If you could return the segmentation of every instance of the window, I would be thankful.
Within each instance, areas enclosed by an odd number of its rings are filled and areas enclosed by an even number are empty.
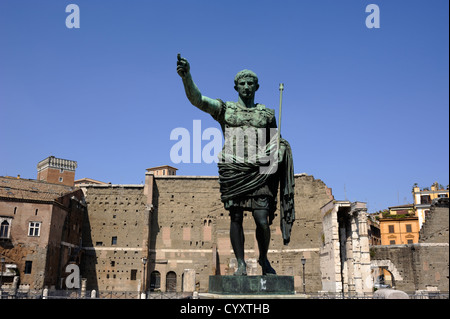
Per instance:
[[[34,237],[40,236],[40,228],[41,222],[30,222],[29,225],[29,229],[28,236],[36,236]]]
[[[390,245],[395,245],[396,244],[395,240],[390,240]]]
[[[24,273],[27,274],[31,274],[32,268],[32,261],[25,261],[25,266]]]
[[[406,227],[406,232],[410,233],[411,231],[412,233],[412,225],[411,224],[407,224]]]
[[[431,204],[431,199],[429,195],[423,195],[422,194],[420,203],[423,204]]]
[[[117,243],[117,236],[113,236],[111,241],[111,245],[116,245]]]
[[[413,244],[413,240],[409,239],[407,241],[408,244]]]
[[[135,269],[131,269],[130,280],[136,280],[137,274],[137,270]]]
[[[0,224],[0,238],[9,238],[10,222],[10,220],[4,219],[3,220]]]
[[[389,225],[388,227],[389,229],[389,233],[394,233],[394,225]]]
[[[59,177],[59,182],[63,182],[63,178],[61,177]]]
[[[96,244],[96,246],[103,246],[103,242],[99,241],[97,241]]]

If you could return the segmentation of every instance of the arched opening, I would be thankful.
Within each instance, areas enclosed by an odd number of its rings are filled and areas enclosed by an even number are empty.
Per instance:
[[[157,271],[153,271],[150,276],[150,291],[156,291],[160,289],[160,282],[161,276],[159,272]]]
[[[0,238],[9,238],[9,229],[10,225],[8,221],[5,220],[1,223],[0,228]]]
[[[395,288],[396,284],[396,281],[402,281],[403,279],[394,264],[389,260],[372,260],[371,263],[372,272],[374,285],[374,288]]]
[[[382,274],[384,280],[383,281],[386,286],[387,284],[387,288],[391,288],[395,287],[395,279],[393,273],[386,267],[387,268],[382,268],[383,271]]]
[[[169,271],[166,276],[166,292],[176,292],[176,285],[177,281],[176,277],[176,273],[172,271]]]

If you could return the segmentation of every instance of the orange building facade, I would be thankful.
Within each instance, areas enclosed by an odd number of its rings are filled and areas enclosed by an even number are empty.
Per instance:
[[[379,220],[380,222],[381,245],[392,245],[413,244],[419,242],[419,232],[420,230],[419,219],[412,203],[407,205],[389,207],[389,212],[383,214]]]

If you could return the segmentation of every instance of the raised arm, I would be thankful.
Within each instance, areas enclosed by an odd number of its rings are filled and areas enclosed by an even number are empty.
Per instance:
[[[182,79],[186,94],[187,97],[192,104],[197,107],[201,110],[208,113],[212,115],[216,114],[220,108],[220,102],[202,95],[200,91],[193,81],[192,77],[190,73],[190,66],[187,60],[183,58],[178,53],[177,60],[177,72]]]

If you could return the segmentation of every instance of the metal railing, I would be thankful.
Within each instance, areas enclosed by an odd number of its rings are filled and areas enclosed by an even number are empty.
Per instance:
[[[0,293],[0,299],[142,299],[189,299],[193,297],[193,293],[179,292],[148,292],[144,295],[136,291],[87,291],[81,291],[81,289],[67,290],[49,290],[45,292],[42,290],[29,290],[23,291],[19,290],[15,291],[8,289],[4,289]],[[299,293],[296,297],[303,299],[377,299],[373,293],[366,293],[362,294],[352,293],[340,293],[319,292],[315,293]],[[449,292],[435,291],[416,291],[412,292],[406,292],[410,300],[411,299],[449,299]]]

